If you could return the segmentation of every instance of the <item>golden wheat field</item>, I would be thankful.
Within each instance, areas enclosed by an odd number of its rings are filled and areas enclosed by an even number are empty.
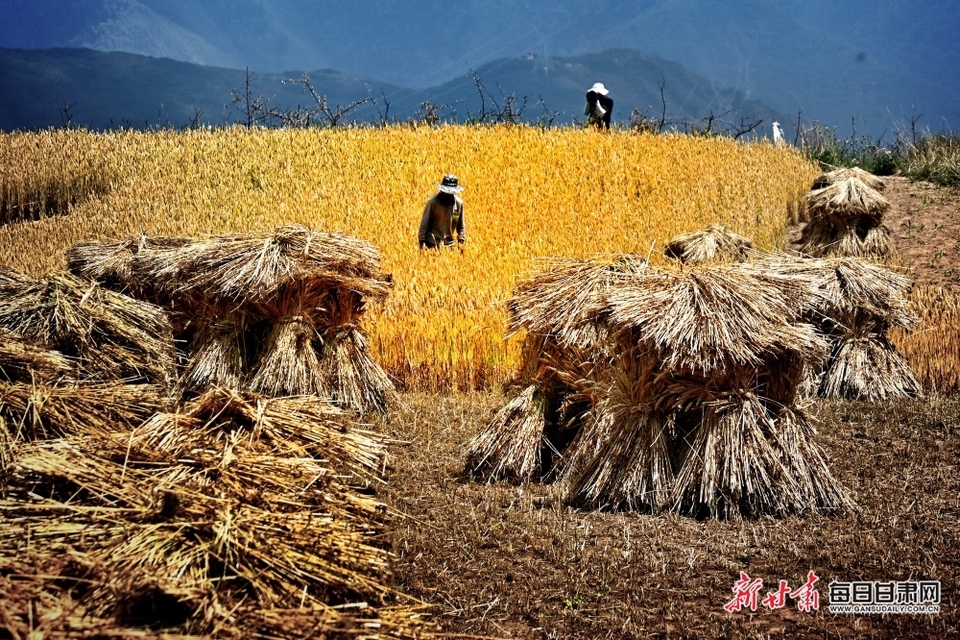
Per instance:
[[[726,138],[526,127],[404,126],[311,130],[251,130],[240,128],[210,130],[94,133],[77,129],[0,135],[0,222],[0,263],[38,276],[65,267],[64,249],[82,240],[119,238],[138,233],[169,235],[268,231],[281,224],[297,223],[367,239],[381,249],[385,271],[393,274],[394,290],[383,306],[369,310],[365,322],[375,357],[402,388],[426,390],[483,388],[509,379],[520,358],[517,340],[503,341],[507,313],[503,305],[517,281],[537,268],[537,258],[554,256],[580,257],[629,252],[658,256],[669,238],[717,221],[752,239],[758,249],[782,248],[787,220],[819,169],[793,150],[760,142],[739,142]],[[465,187],[466,251],[420,252],[415,239],[423,205],[444,173],[455,173]]]

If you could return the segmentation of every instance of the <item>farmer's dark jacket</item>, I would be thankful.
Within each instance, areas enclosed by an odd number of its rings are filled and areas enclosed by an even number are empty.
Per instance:
[[[439,197],[442,193],[437,193],[427,201],[425,206],[420,224],[418,237],[420,246],[434,247],[441,245],[453,245],[455,239],[461,243],[466,241],[465,225],[463,211],[463,202],[458,196],[453,196],[453,206],[446,206],[440,202]]]

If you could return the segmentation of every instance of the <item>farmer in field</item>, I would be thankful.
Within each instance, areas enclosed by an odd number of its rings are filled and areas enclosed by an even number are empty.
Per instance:
[[[455,175],[447,174],[437,186],[438,192],[428,200],[425,206],[419,228],[419,243],[421,250],[439,248],[440,246],[453,247],[455,242],[463,252],[466,239],[465,225],[463,211],[463,201],[458,195],[463,189]]]
[[[584,109],[584,115],[588,117],[588,124],[603,129],[609,129],[613,107],[613,99],[608,96],[609,91],[602,83],[597,82],[590,88],[586,94],[586,105]]]

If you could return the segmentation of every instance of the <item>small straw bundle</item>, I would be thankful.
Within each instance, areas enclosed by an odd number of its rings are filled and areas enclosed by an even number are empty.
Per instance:
[[[867,332],[856,336],[847,335],[837,340],[818,390],[820,396],[828,398],[840,398],[873,401],[885,400],[893,398],[913,398],[921,395],[922,389],[906,361],[883,332]]]
[[[566,279],[552,273],[517,288],[526,295],[512,298],[513,328],[537,327],[544,344],[568,345],[544,356],[532,349],[524,353],[540,364],[525,363],[525,372],[537,372],[531,385],[509,402],[474,440],[467,458],[467,471],[482,478],[521,481],[535,476],[546,450],[552,448],[561,458],[555,476],[566,485],[568,502],[581,507],[675,512],[698,516],[779,515],[812,511],[830,513],[854,507],[827,469],[812,428],[795,404],[806,368],[826,355],[826,345],[811,325],[801,322],[800,311],[810,306],[818,284],[799,274],[769,272],[747,264],[684,267],[681,271],[646,267],[609,273],[609,263],[594,262],[577,265],[591,291],[566,298],[575,301],[563,306],[548,283],[570,286]],[[564,382],[554,388],[587,405],[573,430],[561,441],[543,435],[557,432],[556,415],[544,410],[544,388],[551,380]],[[548,315],[523,308],[525,300],[556,303],[553,326]],[[606,336],[590,349],[574,350],[568,344],[585,336]],[[590,318],[596,326],[592,332],[585,328]],[[608,278],[596,278],[606,268]]]
[[[237,319],[242,322],[243,318],[231,318],[210,324],[204,324],[197,328],[192,340],[190,354],[183,372],[178,382],[176,395],[181,398],[189,394],[196,395],[211,387],[220,387],[232,389],[239,389],[243,387],[246,364],[249,360],[246,337],[242,326],[238,326]]]
[[[391,278],[380,270],[380,254],[374,246],[359,239],[317,231],[292,224],[268,234],[208,236],[193,240],[164,238],[152,240],[141,237],[102,245],[100,260],[93,244],[78,245],[71,250],[70,266],[78,272],[120,283],[122,289],[136,286],[122,278],[165,283],[155,291],[140,291],[184,317],[178,325],[200,328],[194,333],[187,366],[178,388],[182,394],[197,395],[210,386],[225,386],[275,395],[317,394],[362,412],[384,411],[396,392],[387,375],[370,357],[358,322],[369,301],[381,300],[390,292]]]
[[[321,379],[325,380],[331,390],[330,397],[335,403],[354,409],[362,415],[373,412],[383,412],[392,404],[396,403],[397,399],[394,386],[387,375],[370,355],[367,341],[356,325],[341,325],[328,328],[325,332],[322,350],[317,365],[321,372]]]
[[[76,373],[76,363],[56,351],[49,350],[5,329],[0,329],[0,381],[30,383],[36,381],[50,382],[69,377]]]
[[[501,407],[489,422],[487,427],[471,440],[465,465],[468,473],[491,481],[502,480],[519,483],[534,477],[540,467],[540,460],[546,424],[544,413],[545,399],[537,384],[530,384]]]
[[[889,257],[892,248],[888,230],[882,223],[883,216],[890,204],[878,189],[870,185],[878,182],[880,178],[864,179],[865,172],[856,173],[844,169],[844,173],[824,174],[830,178],[818,179],[815,185],[824,184],[807,194],[805,218],[807,222],[801,234],[801,253],[814,257],[840,256],[885,259]]]
[[[77,378],[104,381],[150,382],[170,387],[174,380],[175,352],[171,325],[162,309],[151,304],[136,300],[70,274],[55,274],[47,278],[36,280],[0,267],[0,327],[46,348],[75,359],[78,365]]]
[[[305,395],[312,394],[330,397],[328,373],[322,367],[319,355],[323,348],[314,345],[321,340],[312,317],[305,315],[290,315],[276,319],[270,329],[258,361],[258,366],[250,381],[250,389],[271,396]]]
[[[618,356],[616,365],[604,373],[608,391],[600,397],[589,417],[592,422],[582,429],[571,444],[564,471],[570,481],[568,493],[570,503],[578,507],[655,512],[666,507],[675,478],[671,457],[672,443],[675,437],[674,416],[656,409],[654,403],[658,400],[651,358],[638,358],[633,350]]]
[[[727,229],[723,224],[712,224],[703,229],[674,237],[667,243],[664,252],[667,257],[679,260],[684,263],[701,263],[715,261],[741,262],[747,259],[753,249],[753,245],[751,240]]]

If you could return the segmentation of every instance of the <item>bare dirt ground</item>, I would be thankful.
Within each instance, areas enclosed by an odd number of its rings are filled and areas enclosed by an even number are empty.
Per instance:
[[[725,521],[574,510],[563,505],[556,487],[536,483],[520,486],[482,484],[461,478],[467,444],[505,399],[500,393],[459,395],[405,394],[403,407],[388,414],[379,427],[395,439],[383,499],[396,512],[391,533],[395,587],[428,603],[442,632],[452,638],[960,638],[960,398],[938,398],[882,403],[819,402],[810,408],[820,419],[818,441],[827,453],[832,473],[860,508],[857,512],[833,517],[815,516]],[[893,205],[886,219],[902,261],[920,283],[960,287],[960,192],[892,178],[885,193]],[[840,614],[827,611],[830,581],[941,581],[940,614]],[[780,579],[796,590],[813,571],[818,579],[819,608],[802,612],[791,599],[783,608],[725,611],[741,572],[764,581],[758,597],[777,590]]]

